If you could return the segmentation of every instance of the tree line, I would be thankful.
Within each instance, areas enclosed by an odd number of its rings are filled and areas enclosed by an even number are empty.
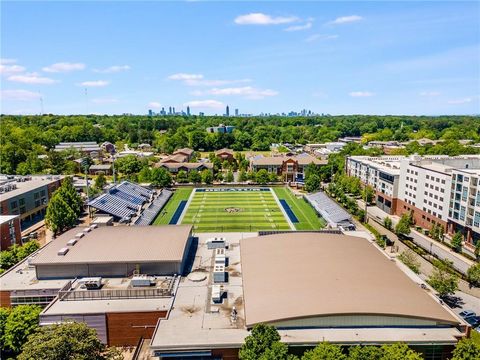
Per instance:
[[[0,115],[0,173],[17,174],[33,174],[47,171],[56,174],[71,171],[75,165],[69,162],[69,154],[54,154],[52,149],[60,142],[94,141],[101,143],[108,141],[122,148],[125,143],[134,146],[141,143],[150,143],[157,151],[170,153],[179,148],[188,147],[203,151],[212,151],[227,147],[237,151],[244,150],[268,151],[272,143],[299,143],[335,141],[340,137],[351,136],[363,136],[365,141],[376,140],[386,141],[390,140],[403,141],[426,137],[432,139],[443,139],[446,143],[420,148],[414,143],[405,151],[410,152],[446,153],[450,155],[478,151],[478,149],[460,145],[456,140],[469,139],[475,142],[480,141],[480,118],[476,116],[442,116],[438,117],[420,116],[369,116],[363,115],[296,117],[224,117],[143,116],[49,115],[40,116],[26,116]],[[205,128],[225,122],[235,127],[232,134],[208,133]],[[37,157],[46,154],[46,159]]]

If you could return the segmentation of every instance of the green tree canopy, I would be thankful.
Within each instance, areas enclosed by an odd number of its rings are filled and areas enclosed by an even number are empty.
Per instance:
[[[383,356],[383,352],[381,348],[380,347],[372,346],[352,346],[354,347],[350,347],[349,351],[348,360],[381,360]]]
[[[77,216],[60,192],[55,192],[49,202],[46,213],[45,219],[45,223],[48,228],[53,231],[55,235],[62,232],[67,229],[74,226],[77,220]]]
[[[205,184],[212,184],[213,180],[213,173],[212,171],[208,169],[204,169],[201,173],[201,181]]]
[[[255,178],[256,182],[259,184],[263,185],[268,183],[269,179],[269,175],[266,169],[261,169],[256,173]]]
[[[177,173],[176,177],[176,181],[179,183],[187,183],[188,181],[188,176],[186,172],[187,171],[181,170]]]
[[[33,333],[38,326],[39,316],[41,309],[40,307],[31,305],[21,305],[13,308],[9,313],[5,321],[3,341],[3,349],[9,351],[16,353],[19,353],[23,345],[26,341],[29,335]]]
[[[340,346],[332,344],[326,342],[322,342],[317,345],[314,349],[306,351],[303,356],[301,360],[347,360],[347,355],[343,354],[342,349]]]
[[[465,360],[480,359],[480,340],[472,337],[472,338],[460,340],[453,351],[453,356],[451,360]]]
[[[107,183],[105,175],[103,173],[99,173],[96,178],[95,181],[94,185],[97,189],[102,190],[106,184]]]
[[[467,281],[473,286],[480,287],[480,263],[476,263],[472,265],[471,265],[469,269],[467,271]]]
[[[320,177],[316,174],[314,173],[307,177],[306,181],[305,182],[305,190],[308,192],[313,192],[319,190],[321,182],[321,181]]]
[[[41,359],[46,360],[62,360],[67,359],[90,360],[95,360],[120,359],[119,355],[112,352],[108,352],[104,344],[100,342],[94,329],[90,328],[84,323],[69,322],[67,323],[57,324],[41,327],[30,337],[23,347],[23,351],[18,357],[19,360]]]
[[[383,360],[423,360],[423,356],[419,353],[409,348],[408,345],[401,343],[397,343],[393,344],[383,345],[381,348],[383,354],[381,358]]]
[[[404,213],[401,217],[395,228],[395,233],[398,235],[406,235],[410,234],[411,230],[411,225],[412,225],[410,216],[408,213]]]
[[[201,182],[202,180],[201,176],[199,172],[195,170],[193,170],[189,172],[188,176],[189,182],[196,184]]]
[[[458,276],[454,274],[451,270],[451,265],[444,262],[440,262],[434,269],[427,281],[434,290],[438,292],[439,296],[442,297],[452,294],[458,289]]]
[[[153,168],[151,172],[151,182],[153,186],[160,187],[167,187],[171,186],[172,182],[172,178],[169,172],[169,171],[164,168]]]
[[[456,232],[453,236],[451,241],[451,245],[454,250],[454,251],[459,252],[463,251],[462,250],[463,236],[460,232]]]
[[[275,344],[280,342],[281,337],[278,332],[273,326],[262,324],[258,324],[253,327],[249,336],[246,337],[244,343],[239,351],[239,358],[243,360],[256,360],[261,359],[264,354],[267,358],[272,359],[272,348],[278,350],[283,353],[285,349],[280,346],[276,346]]]

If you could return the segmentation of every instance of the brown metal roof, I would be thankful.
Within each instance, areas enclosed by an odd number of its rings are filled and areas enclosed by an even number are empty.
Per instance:
[[[324,165],[328,163],[326,160],[321,160],[315,157],[308,154],[300,154],[302,155],[290,156],[279,156],[261,157],[252,159],[251,162],[254,165],[282,165],[285,161],[292,160],[296,162],[301,165],[308,165],[312,163],[319,165]]]
[[[173,154],[184,154],[190,156],[192,153],[193,155],[194,150],[189,148],[183,148],[179,149],[173,152]]]
[[[431,297],[427,292],[414,282],[390,260],[365,239],[343,235],[312,233],[285,233],[241,240],[241,259],[247,327],[259,323],[269,323],[282,320],[333,315],[361,314],[366,315],[385,315],[436,320],[441,323],[458,324],[458,320]]]
[[[192,227],[191,225],[168,225],[164,226],[111,226],[99,227],[87,233],[72,246],[67,246],[67,242],[75,237],[76,233],[81,233],[84,227],[78,227],[70,230],[55,239],[41,250],[31,263],[35,265],[87,263],[143,262],[172,261],[181,261],[185,250]],[[62,247],[68,247],[69,251],[63,256],[56,254]]]

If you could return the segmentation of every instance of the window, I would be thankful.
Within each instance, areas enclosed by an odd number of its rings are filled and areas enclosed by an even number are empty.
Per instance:
[[[41,197],[44,197],[46,195],[46,191],[44,190],[42,190],[41,193]]]
[[[34,199],[38,199],[40,194],[38,193],[40,192],[36,192],[35,194],[34,192]]]
[[[461,206],[460,210],[460,214],[459,219],[461,220],[465,220],[465,207],[463,206]]]
[[[475,227],[480,227],[480,212],[475,212],[474,219],[474,223],[473,223]]]
[[[443,178],[441,181],[442,184],[445,184],[445,180]]]
[[[467,199],[468,189],[467,187],[463,187],[462,194],[462,201],[466,201]]]
[[[19,204],[20,206],[25,205],[25,200],[26,199],[22,198],[20,199],[19,200]]]
[[[11,208],[14,209],[18,207],[17,201],[12,201],[10,204]]]
[[[426,175],[426,178],[427,180],[431,178],[430,177],[429,175]]]

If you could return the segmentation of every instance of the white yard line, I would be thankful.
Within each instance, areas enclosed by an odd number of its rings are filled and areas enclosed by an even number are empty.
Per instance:
[[[271,187],[270,189],[269,187],[271,193],[276,201],[276,202],[278,206],[282,212],[284,216],[284,217],[292,230],[296,230],[295,226],[294,225],[288,216],[285,210],[281,204],[276,194]]]
[[[184,208],[181,215],[180,216],[176,224],[181,224],[189,206],[192,201],[197,189],[195,188],[194,188],[187,202],[187,203]]]

